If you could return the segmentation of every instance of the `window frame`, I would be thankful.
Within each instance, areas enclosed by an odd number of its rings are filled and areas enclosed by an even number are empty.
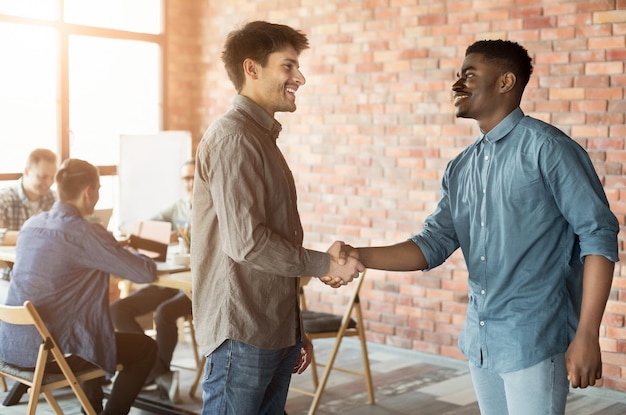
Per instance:
[[[58,100],[57,117],[58,123],[56,148],[50,148],[56,153],[61,161],[71,156],[70,149],[69,90],[70,86],[69,73],[69,54],[68,47],[70,37],[76,35],[111,39],[148,42],[156,44],[160,51],[161,60],[160,101],[162,103],[160,111],[160,130],[167,129],[165,112],[167,99],[167,73],[166,68],[167,56],[166,37],[167,29],[165,24],[166,0],[161,0],[162,16],[161,33],[156,34],[135,32],[122,30],[68,23],[63,20],[63,2],[58,2],[59,12],[56,20],[48,20],[2,14],[0,16],[0,23],[13,23],[54,29],[57,33],[59,47],[57,56],[58,72],[57,84],[58,92]],[[117,176],[117,165],[97,165],[101,176]],[[0,181],[9,181],[18,179],[22,176],[21,172],[0,172]]]

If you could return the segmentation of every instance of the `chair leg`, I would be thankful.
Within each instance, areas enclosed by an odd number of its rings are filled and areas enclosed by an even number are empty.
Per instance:
[[[375,404],[375,398],[373,385],[371,372],[369,362],[369,357],[367,349],[366,340],[364,331],[360,331],[359,337],[361,344],[361,348],[364,370],[366,385],[369,397],[368,404]]]
[[[321,397],[323,393],[330,375],[341,344],[341,338],[338,338],[335,342],[328,361],[325,366],[325,369],[320,382],[316,389],[315,395],[309,409],[308,415],[314,415],[316,412],[321,400]]]
[[[195,398],[195,394],[201,378],[204,372],[204,369],[206,361],[206,357],[203,356],[201,359],[201,363],[197,366],[195,379],[191,387],[190,388],[189,395],[191,398]]]
[[[53,410],[56,415],[63,415],[63,412],[57,401],[53,396],[51,392],[47,391],[43,392],[44,397],[48,404]]]
[[[311,356],[311,361],[310,368],[312,375],[312,379],[314,388],[316,391],[319,384],[318,370],[318,366],[315,357],[315,353],[314,350]]]
[[[0,384],[2,384],[2,388],[3,392],[7,392],[8,391],[4,375],[0,374]]]
[[[185,318],[188,323],[190,331],[191,342],[195,360],[196,364],[196,366],[203,366],[203,361],[204,361],[200,356],[198,351],[198,347],[195,334],[195,330],[193,322],[193,318],[192,315],[189,315]]]
[[[26,413],[29,415],[36,415],[37,406],[38,404],[39,395],[39,391],[40,390],[34,391],[32,387],[28,389],[29,397],[29,399]]]

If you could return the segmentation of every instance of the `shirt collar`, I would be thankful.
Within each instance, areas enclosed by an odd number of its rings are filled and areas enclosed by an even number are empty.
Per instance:
[[[515,109],[501,121],[490,131],[486,134],[481,134],[479,141],[484,138],[491,143],[497,142],[511,132],[513,129],[521,120],[525,115],[519,106]]]
[[[54,203],[54,204],[51,210],[53,212],[58,212],[65,216],[71,216],[82,217],[80,213],[77,208],[73,205],[62,201],[58,201]]]
[[[238,94],[232,99],[233,107],[240,109],[246,113],[256,122],[262,127],[267,130],[271,137],[275,140],[277,139],[279,134],[282,129],[282,125],[265,111],[264,109],[247,97]]]
[[[20,199],[25,206],[27,206],[30,202],[24,190],[23,185],[23,175],[19,180],[17,187],[17,192]]]

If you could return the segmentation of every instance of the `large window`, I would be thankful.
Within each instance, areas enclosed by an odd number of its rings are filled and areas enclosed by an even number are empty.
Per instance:
[[[119,134],[143,134],[156,132],[162,128],[162,67],[163,55],[162,0],[0,0],[0,54],[3,63],[0,67],[0,147],[0,187],[18,178],[23,170],[27,155],[33,148],[46,147],[58,153],[60,159],[71,157],[83,158],[98,166],[102,174],[101,207],[113,207],[116,190],[116,166],[119,160]]]

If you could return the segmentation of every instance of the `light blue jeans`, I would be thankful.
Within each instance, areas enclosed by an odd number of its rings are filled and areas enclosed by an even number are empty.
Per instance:
[[[291,347],[275,350],[260,349],[242,342],[227,340],[212,353],[207,356],[202,385],[203,391],[203,402],[202,415],[283,415],[292,373],[301,350],[301,342]]]
[[[496,373],[469,364],[472,380],[482,415],[563,415],[569,390],[564,354],[562,353],[551,357],[531,367],[514,372]]]

